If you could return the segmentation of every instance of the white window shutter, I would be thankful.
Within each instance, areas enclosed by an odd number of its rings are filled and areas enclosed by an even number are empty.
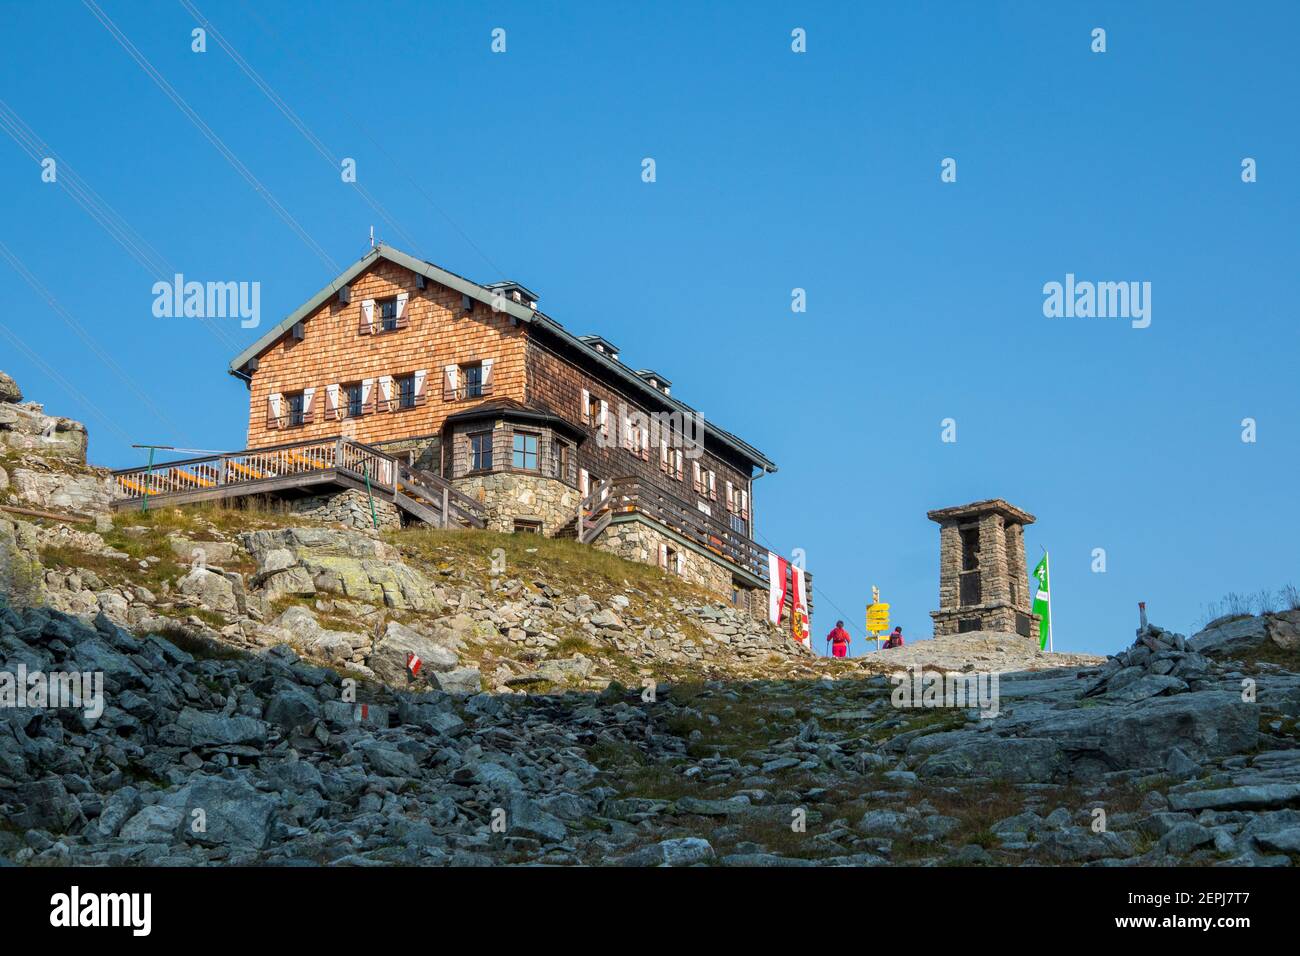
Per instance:
[[[607,437],[609,432],[608,423],[608,403],[604,400],[600,400],[600,427]]]
[[[494,359],[488,358],[482,361],[481,366],[482,370],[481,377],[481,384],[486,391],[490,383],[492,370]]]
[[[386,403],[390,403],[392,399],[393,389],[393,377],[389,375],[380,376],[379,382],[380,390],[380,400]]]
[[[701,475],[701,470],[698,461],[692,461],[692,478],[693,486],[698,493],[702,486]]]
[[[675,475],[677,480],[682,480],[684,476],[684,457],[681,449],[675,449]]]
[[[414,372],[414,388],[416,401],[419,401],[424,398],[427,382],[428,370],[421,369]]]
[[[455,397],[458,386],[458,366],[453,364],[445,366],[444,371],[445,375],[446,387],[453,398]]]
[[[736,500],[734,487],[732,482],[728,480],[725,483],[726,506],[729,511],[735,511]]]
[[[374,329],[374,314],[375,300],[368,299],[362,302],[363,323],[366,332],[373,333]]]
[[[589,474],[587,470],[579,468],[579,481],[580,491],[584,498],[589,495]]]
[[[711,470],[707,472],[707,484],[709,496],[712,500],[716,500],[716,473]]]
[[[676,565],[675,572],[680,576],[685,576],[685,557],[684,552],[678,551],[676,555]]]
[[[272,393],[268,395],[268,427],[273,428],[280,428],[281,395],[278,393]]]
[[[665,472],[669,472],[669,452],[667,439],[661,438],[660,445],[660,467]]]
[[[581,405],[580,409],[581,419],[584,423],[589,423],[590,392],[586,389],[581,389]]]
[[[314,404],[316,387],[306,387],[303,392],[303,415],[304,423],[311,423],[314,419]]]
[[[408,302],[408,293],[402,292],[397,295],[396,300],[396,318],[399,323],[403,320]]]
[[[370,408],[373,396],[374,379],[364,379],[362,385],[362,401],[363,411]]]
[[[643,459],[649,460],[649,442],[650,438],[648,426],[642,425],[640,428],[640,446],[639,450]]]
[[[330,384],[326,386],[326,413],[327,417],[338,417],[339,407],[339,398],[340,384]]]
[[[659,567],[667,570],[668,565],[667,552],[667,545],[661,542],[658,546],[658,561]]]

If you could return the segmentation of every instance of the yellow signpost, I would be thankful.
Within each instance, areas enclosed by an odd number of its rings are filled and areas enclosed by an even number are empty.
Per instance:
[[[890,604],[879,601],[879,587],[872,586],[872,603],[866,607],[866,629],[868,633],[877,643],[877,650],[879,650],[879,633],[888,629]]]

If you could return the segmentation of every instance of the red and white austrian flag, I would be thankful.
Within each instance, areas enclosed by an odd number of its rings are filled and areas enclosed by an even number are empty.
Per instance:
[[[407,668],[413,676],[417,676],[422,665],[422,661],[415,653],[408,653]]]

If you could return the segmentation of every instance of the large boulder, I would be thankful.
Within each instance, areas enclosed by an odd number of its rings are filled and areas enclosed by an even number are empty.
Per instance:
[[[257,850],[265,849],[271,841],[275,819],[276,801],[270,796],[257,791],[243,776],[196,778],[179,790],[167,795],[159,802],[183,810],[182,831],[188,840],[199,844],[249,848]]]
[[[1229,657],[1263,646],[1269,638],[1266,618],[1253,616],[1242,616],[1233,618],[1221,618],[1212,622],[1204,629],[1187,640],[1191,649],[1203,654],[1216,657]]]
[[[383,636],[376,645],[367,663],[379,679],[396,688],[426,687],[434,678],[435,673],[453,671],[459,665],[459,658],[455,653],[433,639],[398,622],[389,622]],[[413,655],[419,659],[420,665],[417,673],[412,673],[410,666]]]
[[[177,586],[180,593],[193,597],[204,607],[220,613],[230,615],[238,613],[239,604],[234,583],[224,574],[212,571],[200,566],[194,568],[178,580]]]
[[[917,768],[918,775],[925,777],[959,777],[984,776],[1015,782],[1047,782],[1061,777],[1069,765],[1060,745],[1053,740],[996,737],[985,733],[982,739],[934,753]]]
[[[247,716],[229,716],[201,711],[186,706],[176,720],[176,726],[185,734],[190,746],[199,747],[222,747],[242,745],[261,746],[267,742],[268,728],[264,722]]]
[[[20,388],[16,382],[11,376],[0,370],[0,403],[18,403],[23,401],[23,396]]]
[[[1270,640],[1284,650],[1300,650],[1300,609],[1295,609],[1268,616],[1268,631]]]
[[[52,459],[80,465],[85,465],[88,438],[85,426],[81,423],[70,419],[46,415],[39,405],[0,403],[0,448],[7,448],[20,453],[29,453],[41,458]]]
[[[1046,716],[1034,727],[1034,735],[1052,739],[1070,752],[1073,764],[1094,761],[1108,769],[1164,769],[1175,746],[1190,758],[1199,762],[1249,751],[1256,745],[1260,706],[1242,701],[1240,694],[1224,691],[1204,691],[1148,699],[1136,704],[1078,708]]]
[[[397,609],[442,612],[443,604],[432,582],[421,573],[403,563],[395,550],[376,537],[359,531],[304,527],[249,532],[239,536],[240,543],[259,564],[252,585],[271,589],[277,593],[306,593],[306,581],[310,579],[312,589]],[[289,579],[280,579],[294,567],[306,572]]]
[[[0,595],[15,607],[28,607],[44,603],[44,576],[38,553],[38,533],[36,527],[26,522],[11,520],[0,513]]]
[[[108,512],[113,494],[111,479],[96,474],[71,474],[57,471],[43,472],[20,468],[15,470],[11,478],[13,493],[22,501],[36,508],[83,513]]]
[[[290,644],[315,657],[327,660],[336,664],[347,664],[358,660],[369,643],[369,638],[359,633],[332,630],[322,627],[309,609],[300,605],[291,605],[268,627],[268,631],[282,642]]]

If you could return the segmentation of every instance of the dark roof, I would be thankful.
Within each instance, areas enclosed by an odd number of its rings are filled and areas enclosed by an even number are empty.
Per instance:
[[[540,403],[521,403],[512,399],[504,398],[491,400],[452,414],[445,419],[446,424],[498,419],[544,425],[563,431],[580,443],[587,436],[583,430]]]

